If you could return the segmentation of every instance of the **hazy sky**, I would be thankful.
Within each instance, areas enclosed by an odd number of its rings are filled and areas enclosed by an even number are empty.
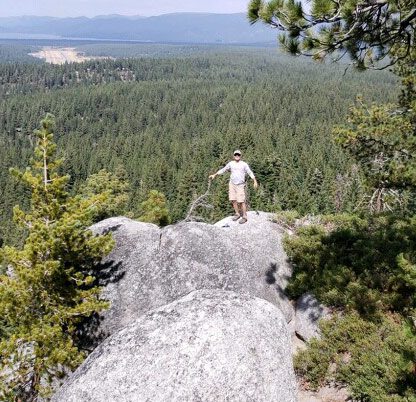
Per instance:
[[[203,12],[226,13],[245,12],[249,0],[36,0],[0,0],[0,16],[38,15],[49,16],[92,16],[109,14],[140,15],[146,16],[177,12]]]

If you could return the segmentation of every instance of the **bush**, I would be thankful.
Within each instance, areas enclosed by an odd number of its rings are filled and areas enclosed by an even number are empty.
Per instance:
[[[308,349],[299,353],[295,359],[295,371],[306,380],[311,388],[315,389],[324,384],[334,382],[348,384],[351,395],[355,400],[366,401],[415,401],[416,381],[415,375],[416,347],[416,338],[408,324],[398,316],[392,316],[384,315],[378,324],[362,318],[355,312],[340,316],[321,323],[322,336],[321,340],[313,339],[310,343]]]
[[[316,389],[325,384],[336,382],[347,385],[354,400],[367,401],[416,401],[416,336],[415,332],[416,290],[416,218],[407,218],[388,215],[365,217],[345,215],[321,217],[320,224],[300,227],[295,236],[285,238],[286,250],[293,265],[293,275],[287,290],[292,297],[297,297],[306,292],[312,292],[322,302],[332,307],[338,312],[332,319],[321,323],[322,339],[312,339],[306,351],[300,352],[295,359],[295,367],[298,374],[304,378],[310,388]]]
[[[148,199],[142,202],[140,206],[142,213],[138,219],[141,221],[156,224],[160,226],[167,226],[170,222],[169,209],[168,211],[166,198],[164,194],[156,190],[151,190],[148,195]]]
[[[416,242],[416,218],[396,218],[392,216],[381,216],[365,218],[354,216],[332,219],[334,229],[328,232],[327,227],[329,220],[321,225],[306,226],[299,229],[296,236],[286,238],[285,242],[286,250],[293,265],[294,270],[292,279],[287,289],[291,297],[297,297],[308,291],[313,292],[320,300],[329,305],[355,310],[371,319],[376,319],[379,313],[389,310],[409,315],[416,306],[416,251],[414,246]]]

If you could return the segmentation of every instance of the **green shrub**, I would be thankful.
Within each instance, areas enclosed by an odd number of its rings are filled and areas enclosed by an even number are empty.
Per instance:
[[[377,319],[378,314],[384,311],[394,311],[408,315],[416,306],[416,249],[416,218],[400,218],[392,216],[381,216],[365,218],[354,216],[333,217],[333,230],[327,230],[329,220],[321,225],[306,226],[299,229],[296,236],[287,237],[285,241],[286,250],[293,265],[294,270],[292,279],[287,289],[291,297],[297,297],[310,290],[321,300],[328,305],[355,310],[371,319]]]
[[[301,217],[300,216],[298,212],[293,210],[288,210],[290,211],[280,211],[276,213],[273,219],[273,221],[283,226],[290,227],[296,224],[296,220]]]
[[[298,374],[304,378],[310,388],[315,389],[332,382],[341,383],[347,386],[354,400],[375,402],[406,401],[416,401],[416,336],[415,332],[416,290],[416,219],[385,215],[362,217],[351,215],[321,217],[319,225],[302,226],[295,235],[285,239],[286,250],[293,265],[293,275],[287,289],[291,297],[297,297],[306,292],[313,292],[318,299],[338,311],[332,319],[321,323],[322,338],[311,340],[306,351],[300,352],[295,359],[295,367]]]
[[[169,210],[168,210],[166,198],[164,194],[156,190],[151,190],[148,195],[148,199],[144,201],[140,204],[141,211],[142,213],[138,219],[143,222],[147,222],[159,225],[160,226],[167,226],[170,222]]]
[[[379,323],[371,322],[360,317],[355,311],[321,323],[322,336],[321,340],[313,339],[309,344],[309,348],[299,353],[295,358],[295,371],[308,382],[310,388],[315,389],[324,384],[334,382],[347,384],[353,400],[382,402],[393,401],[415,401],[416,379],[414,374],[416,357],[416,337],[409,325],[397,315],[393,316],[383,315]]]

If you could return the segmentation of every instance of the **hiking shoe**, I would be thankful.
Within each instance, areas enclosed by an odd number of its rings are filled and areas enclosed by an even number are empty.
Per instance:
[[[238,222],[240,223],[238,224],[243,224],[247,222],[247,218],[243,217],[241,217],[241,218]]]
[[[241,216],[236,214],[232,217],[232,221],[237,221],[240,217]]]

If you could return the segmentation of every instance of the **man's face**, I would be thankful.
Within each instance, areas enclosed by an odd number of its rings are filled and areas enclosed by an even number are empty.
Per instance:
[[[239,154],[234,154],[234,158],[237,162],[238,161],[241,159],[241,155]]]

